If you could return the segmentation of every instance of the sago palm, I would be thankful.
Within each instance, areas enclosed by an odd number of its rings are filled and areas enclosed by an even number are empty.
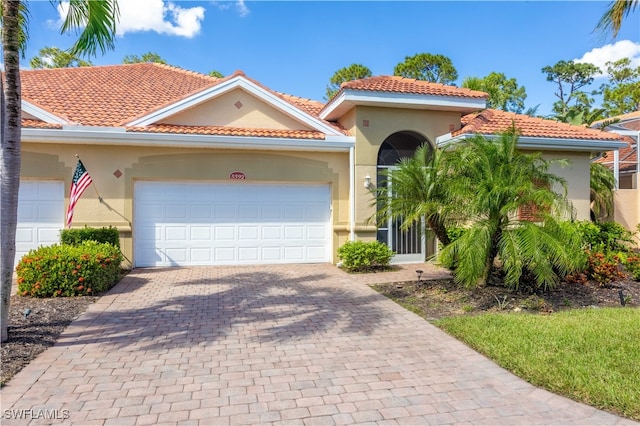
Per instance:
[[[0,153],[1,187],[0,207],[1,211],[1,253],[0,257],[1,301],[0,317],[1,341],[8,339],[8,319],[14,260],[21,156],[21,100],[20,77],[20,57],[26,45],[28,16],[27,1],[3,0],[0,4],[3,58],[5,70],[3,83],[0,84],[1,149]],[[98,49],[102,51],[113,48],[118,18],[117,0],[70,0],[68,13],[62,27],[62,32],[79,32],[77,41],[69,51],[74,54],[95,54]],[[61,4],[62,0],[51,2]]]
[[[444,211],[449,204],[446,197],[446,174],[443,161],[444,151],[431,149],[428,145],[423,145],[417,149],[413,157],[401,159],[396,168],[386,171],[387,185],[391,185],[391,192],[386,185],[379,186],[376,191],[377,217],[379,223],[385,223],[390,219],[400,221],[401,229],[407,229],[425,220],[442,244],[449,244],[449,240],[444,219],[446,215]]]
[[[494,140],[489,140],[480,135],[458,145],[451,154],[450,161],[455,173],[448,184],[451,191],[467,201],[465,207],[468,217],[469,229],[440,252],[440,259],[443,263],[455,265],[455,278],[457,282],[468,287],[485,284],[496,268],[504,270],[504,282],[508,287],[517,288],[525,274],[533,276],[537,287],[551,288],[562,277],[581,265],[580,246],[578,237],[571,227],[563,226],[561,220],[570,218],[572,211],[566,199],[566,181],[549,171],[553,162],[543,159],[540,153],[524,153],[517,148],[518,136],[514,128]],[[535,221],[520,219],[520,211],[535,206]]]

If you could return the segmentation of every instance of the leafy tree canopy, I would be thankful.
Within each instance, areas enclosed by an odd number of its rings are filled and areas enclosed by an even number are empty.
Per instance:
[[[158,54],[154,52],[146,52],[140,56],[136,55],[126,55],[123,59],[123,64],[147,63],[154,63],[167,64],[166,60],[165,60]]]
[[[213,70],[208,73],[209,76],[218,78],[222,78],[225,76],[222,73],[216,70]]]
[[[631,62],[629,58],[624,58],[614,62],[606,62],[605,69],[609,77],[609,81],[601,86],[603,97],[603,106],[606,112],[607,116],[614,116],[640,110],[640,66],[635,68],[631,68]]]
[[[462,87],[485,92],[489,94],[487,102],[487,106],[491,108],[518,113],[522,112],[524,108],[524,101],[527,95],[524,86],[519,86],[515,78],[508,79],[503,73],[493,72],[483,78],[473,77],[468,77],[463,80]]]
[[[458,78],[458,74],[450,58],[439,54],[420,53],[410,57],[406,57],[404,62],[397,64],[394,70],[394,75],[419,80],[445,84],[451,84]]]
[[[56,47],[45,47],[40,49],[37,56],[32,58],[29,63],[32,69],[57,68],[82,67],[94,65],[90,61],[81,59],[76,55],[67,51],[62,50]]]
[[[325,96],[327,100],[331,99],[340,89],[341,84],[345,82],[371,77],[372,73],[370,69],[363,65],[354,63],[346,67],[344,67],[335,72],[333,76],[330,79],[330,83],[327,87]]]
[[[594,65],[589,63],[577,63],[573,61],[566,61],[562,60],[551,66],[545,66],[541,71],[547,75],[547,81],[556,83],[557,87],[555,95],[559,100],[554,103],[553,112],[559,115],[567,114],[572,102],[574,106],[581,110],[585,110],[589,109],[593,101],[589,94],[581,89],[589,85],[593,82],[594,78],[601,70]]]

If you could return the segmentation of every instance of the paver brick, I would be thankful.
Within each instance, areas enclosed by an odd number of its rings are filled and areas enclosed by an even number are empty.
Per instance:
[[[47,350],[0,390],[4,409],[38,407],[45,403],[71,410],[73,424],[193,424],[208,425],[265,424],[492,424],[638,424],[535,388],[509,373],[420,318],[373,291],[368,284],[415,280],[415,268],[426,270],[423,276],[444,277],[449,274],[428,264],[403,265],[391,273],[350,275],[327,264],[147,269],[135,269],[67,328],[57,345]]]

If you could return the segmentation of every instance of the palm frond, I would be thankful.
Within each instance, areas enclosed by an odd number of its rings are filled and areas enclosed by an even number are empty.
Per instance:
[[[102,53],[114,49],[115,45],[116,25],[119,19],[119,12],[118,5],[116,0],[69,0],[69,6],[68,13],[61,28],[61,33],[71,32],[75,32],[79,33],[77,40],[69,50],[72,55],[81,55],[94,56],[99,49]],[[62,0],[55,0],[56,3],[61,4]]]

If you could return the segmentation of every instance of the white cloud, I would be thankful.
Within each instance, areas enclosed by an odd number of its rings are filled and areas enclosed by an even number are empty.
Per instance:
[[[118,4],[120,13],[119,22],[117,26],[117,33],[120,37],[127,33],[134,32],[152,31],[162,34],[182,36],[188,38],[194,37],[201,31],[201,23],[204,18],[205,8],[199,7],[184,8],[170,1],[156,0],[119,0]],[[63,1],[58,6],[60,20],[64,19],[68,11],[69,1]]]
[[[613,44],[609,44],[599,48],[596,48],[586,53],[580,59],[574,59],[575,62],[582,63],[592,63],[604,71],[606,62],[613,62],[625,58],[629,58],[631,61],[631,66],[634,68],[640,66],[640,43],[636,43],[629,40],[622,40]],[[597,77],[606,77],[605,73],[597,75]]]
[[[221,10],[226,10],[230,9],[233,4],[241,17],[247,16],[250,11],[244,0],[235,0],[231,1],[225,0],[215,0],[211,2],[213,4]]]

